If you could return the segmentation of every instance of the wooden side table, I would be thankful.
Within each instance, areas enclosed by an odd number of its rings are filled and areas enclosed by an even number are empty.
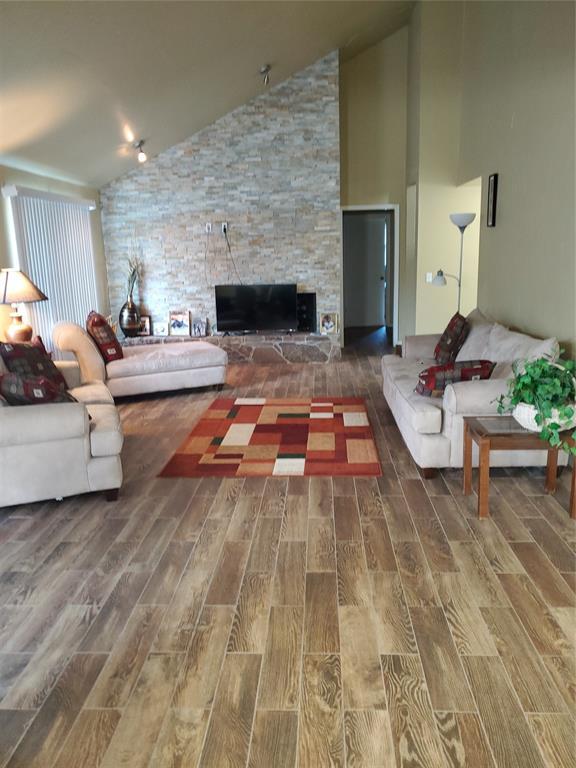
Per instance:
[[[538,434],[524,429],[515,420],[512,416],[489,416],[485,417],[464,417],[463,456],[463,466],[464,474],[463,491],[466,496],[472,492],[472,446],[474,441],[479,447],[478,517],[489,517],[489,486],[490,452],[494,450],[547,450],[548,454],[545,488],[548,493],[554,493],[556,489],[556,480],[558,460],[558,450],[549,446],[541,440]],[[572,469],[571,495],[569,511],[572,518],[576,518],[576,462]],[[563,434],[564,440],[572,445],[576,444],[569,435]]]

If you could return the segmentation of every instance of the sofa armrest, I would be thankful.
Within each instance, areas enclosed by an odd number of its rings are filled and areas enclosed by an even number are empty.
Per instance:
[[[59,360],[54,361],[56,366],[64,378],[68,389],[72,389],[81,385],[81,377],[79,364],[75,361],[69,360]]]
[[[403,347],[403,358],[409,358],[416,359],[420,358],[425,359],[429,359],[434,357],[434,350],[436,345],[441,338],[441,334],[424,334],[420,335],[405,336]]]
[[[506,379],[488,379],[454,383],[447,386],[443,398],[443,409],[454,414],[475,416],[498,415],[496,399],[508,391],[508,384]]]
[[[81,403],[53,403],[49,404],[22,406],[11,406],[0,408],[0,447],[47,442],[80,437],[89,433],[89,417],[85,406]]]

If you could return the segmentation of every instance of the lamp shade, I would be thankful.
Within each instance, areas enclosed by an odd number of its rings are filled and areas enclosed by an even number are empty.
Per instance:
[[[438,270],[432,281],[432,285],[437,286],[446,286],[447,284],[446,278],[443,271],[442,270]]]
[[[26,274],[19,270],[15,269],[4,269],[0,271],[0,304],[7,304],[28,303],[47,300],[47,296],[30,280]]]
[[[463,229],[473,222],[476,216],[476,213],[451,213],[450,216],[450,221],[458,227]]]

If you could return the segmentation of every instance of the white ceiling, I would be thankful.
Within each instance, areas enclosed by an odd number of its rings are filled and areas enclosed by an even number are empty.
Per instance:
[[[145,138],[148,155],[154,155],[181,141],[262,92],[260,65],[270,62],[272,86],[337,48],[348,59],[407,23],[413,3],[393,0],[324,2],[222,2],[215,0],[200,2],[149,2],[131,1],[105,2],[0,2],[0,163],[98,187],[135,167],[135,153],[126,146],[126,137]]]

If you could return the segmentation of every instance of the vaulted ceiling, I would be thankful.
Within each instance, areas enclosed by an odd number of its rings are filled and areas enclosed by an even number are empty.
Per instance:
[[[271,87],[336,48],[349,58],[405,24],[414,3],[389,0],[378,2],[243,2],[169,2],[26,2],[0,3],[0,163],[99,187],[135,166],[135,152],[127,146],[130,138],[146,138],[146,151],[152,155],[172,146],[263,91],[260,66],[271,63]]]

